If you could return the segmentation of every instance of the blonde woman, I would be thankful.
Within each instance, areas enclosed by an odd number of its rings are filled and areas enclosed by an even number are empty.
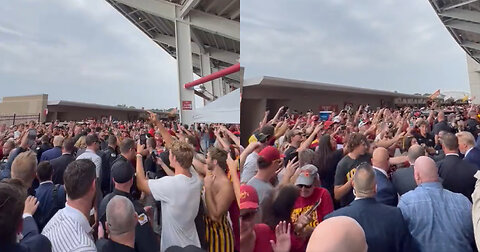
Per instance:
[[[77,156],[81,155],[84,151],[85,152],[87,146],[86,141],[86,136],[81,136],[77,141],[74,146],[77,148]]]

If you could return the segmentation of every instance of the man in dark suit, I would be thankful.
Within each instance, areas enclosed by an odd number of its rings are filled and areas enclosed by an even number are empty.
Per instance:
[[[480,147],[475,146],[475,139],[473,135],[469,132],[467,131],[463,131],[456,134],[456,135],[458,139],[459,149],[462,154],[466,156],[462,159],[472,164],[474,164],[480,171]]]
[[[74,146],[74,142],[72,139],[68,139],[63,142],[62,151],[62,155],[59,157],[49,161],[52,166],[53,171],[53,175],[52,180],[54,184],[59,184],[63,185],[64,183],[63,179],[63,175],[67,166],[76,159],[73,155]]]
[[[347,216],[356,220],[362,227],[365,232],[369,252],[384,251],[419,251],[416,243],[409,232],[408,227],[403,217],[401,212],[398,208],[379,203],[375,198],[376,192],[376,182],[374,169],[368,164],[362,164],[356,168],[356,172],[353,178],[353,185],[356,198],[350,205],[339,209],[326,216],[325,219],[336,216]]]
[[[396,190],[389,178],[388,173],[390,170],[389,159],[389,155],[388,150],[382,147],[379,147],[374,150],[371,161],[374,169],[377,188],[377,192],[376,197],[377,202],[382,203],[387,205],[396,206],[398,202],[398,195]]]
[[[111,192],[111,168],[113,163],[117,158],[120,153],[117,146],[117,138],[113,135],[109,135],[109,136],[107,140],[108,144],[107,148],[103,153],[101,157],[102,157],[102,161],[101,184],[101,188],[104,195],[105,195]]]
[[[36,151],[37,157],[37,161],[40,162],[41,155],[46,151],[52,148],[51,144],[50,143],[50,139],[47,135],[43,135],[41,138],[41,145],[39,146],[35,149]]]
[[[471,111],[468,113],[469,119],[467,119],[465,123],[466,125],[465,130],[471,133],[478,142],[478,135],[480,132],[480,124],[478,120],[477,114],[475,111]]]
[[[442,138],[442,144],[446,157],[438,163],[439,176],[443,179],[442,184],[444,188],[453,192],[460,193],[467,197],[472,202],[471,195],[473,193],[476,181],[474,175],[478,169],[476,166],[460,158],[458,152],[459,145],[457,137],[451,133],[446,133]]]
[[[432,132],[434,135],[438,135],[440,131],[452,132],[452,130],[447,121],[446,120],[445,115],[443,111],[440,111],[438,114],[437,118],[438,122],[433,125],[433,129]]]
[[[51,149],[45,151],[41,154],[40,161],[48,161],[56,158],[61,156],[62,154],[62,147],[64,139],[64,137],[60,136],[55,136],[53,142],[54,147]]]
[[[422,146],[417,144],[410,147],[408,151],[408,155],[410,166],[406,168],[401,168],[396,170],[392,175],[392,182],[398,194],[402,195],[407,192],[416,188],[416,183],[414,177],[414,167],[413,165],[416,159],[421,156],[425,156],[425,150]]]
[[[37,168],[37,178],[39,179],[40,183],[39,187],[35,190],[35,194],[39,202],[40,203],[36,212],[34,218],[37,223],[40,233],[43,228],[58,210],[65,207],[66,197],[65,189],[62,185],[53,183],[52,178],[53,170],[51,164],[47,161],[42,161]]]
[[[139,221],[132,202],[126,197],[117,195],[110,199],[106,207],[106,226],[109,233],[109,239],[105,239],[101,238],[97,241],[96,245],[99,252],[117,251],[134,252],[135,250],[135,241],[136,227]],[[141,251],[143,250],[137,249]]]
[[[19,180],[13,180],[7,180],[0,182],[0,227],[0,251],[5,252],[14,252],[32,251],[47,252],[51,251],[51,243],[47,238],[39,233],[34,220],[31,216],[36,211],[36,201],[34,197],[30,197],[25,201],[26,195]],[[20,231],[24,236],[20,242],[17,242],[17,238]],[[26,216],[23,220],[22,214]]]

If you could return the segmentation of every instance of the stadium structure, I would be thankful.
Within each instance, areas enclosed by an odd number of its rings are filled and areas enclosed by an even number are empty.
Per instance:
[[[429,0],[433,8],[436,12],[442,22],[455,40],[466,53],[470,87],[472,102],[476,104],[480,104],[480,0]]]
[[[241,75],[239,62],[240,48],[240,0],[105,0],[110,4],[164,50],[177,60],[180,116],[182,122],[186,124],[192,124],[195,107],[195,95],[202,97],[206,104],[240,87]],[[200,79],[194,80],[194,74],[199,75]]]

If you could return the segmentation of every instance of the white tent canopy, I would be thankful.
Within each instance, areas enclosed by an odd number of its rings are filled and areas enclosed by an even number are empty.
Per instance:
[[[240,124],[240,89],[237,89],[223,96],[201,108],[195,110],[193,116],[194,122],[199,123],[223,123]]]

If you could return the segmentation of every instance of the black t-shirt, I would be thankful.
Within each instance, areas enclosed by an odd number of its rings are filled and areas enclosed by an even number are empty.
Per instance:
[[[108,203],[113,197],[117,195],[124,196],[130,199],[134,206],[136,212],[139,217],[135,232],[135,246],[138,251],[146,251],[157,252],[160,250],[160,246],[150,223],[149,222],[153,221],[148,219],[142,205],[135,200],[133,198],[130,193],[123,192],[115,189],[112,193],[106,195],[100,204],[98,211],[98,215],[101,222],[105,228],[106,214],[106,208]],[[106,251],[112,251],[110,250],[103,250]]]
[[[417,139],[418,144],[422,145],[423,144],[428,147],[435,147],[435,139],[433,134],[427,133],[425,137],[420,134],[417,134],[413,136]]]
[[[285,150],[284,155],[285,156],[283,161],[285,166],[287,165],[288,161],[292,160],[297,154],[298,156],[297,150],[298,148],[291,146],[290,146]],[[297,159],[298,161],[298,158]]]
[[[468,131],[474,135],[475,139],[477,139],[478,133],[479,131],[480,133],[480,125],[477,120],[470,118],[466,121],[466,128],[465,126],[466,131]]]
[[[354,176],[356,166],[364,162],[371,163],[371,155],[367,153],[361,156],[354,160],[347,155],[344,156],[338,163],[335,174],[335,186],[339,186],[343,185]],[[340,203],[341,207],[346,206],[351,203],[354,199],[353,190],[349,190],[351,191],[341,198]]]
[[[434,124],[433,129],[432,131],[433,135],[438,135],[440,131],[443,131],[451,133],[452,132],[452,128],[450,127],[446,121],[441,121]]]
[[[115,242],[111,240],[109,240],[102,238],[103,239],[99,239],[96,243],[96,247],[98,252],[108,252],[112,251],[117,252],[135,252],[135,249]]]

